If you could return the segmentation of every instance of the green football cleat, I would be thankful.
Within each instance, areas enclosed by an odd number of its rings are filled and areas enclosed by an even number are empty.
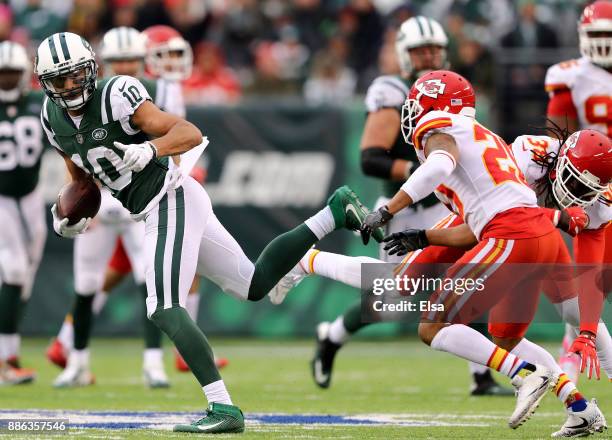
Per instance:
[[[335,190],[328,200],[327,204],[330,208],[335,221],[336,229],[345,228],[354,231],[358,231],[362,223],[369,211],[361,202],[358,197],[349,187],[345,185]],[[373,232],[372,237],[378,242],[382,242],[384,235],[382,228],[378,228]]]
[[[206,410],[206,413],[204,417],[188,425],[174,425],[173,432],[208,433],[212,434],[227,433],[239,433],[243,432],[245,427],[243,412],[236,406],[217,403],[211,403]]]

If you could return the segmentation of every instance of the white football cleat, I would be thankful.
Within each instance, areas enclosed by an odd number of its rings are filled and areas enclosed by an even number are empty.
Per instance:
[[[587,403],[587,407],[583,411],[575,412],[569,408],[567,409],[568,417],[566,421],[559,431],[553,432],[550,436],[554,438],[575,437],[584,437],[597,432],[602,433],[607,427],[605,417],[598,407],[596,398]]]
[[[53,386],[57,388],[63,388],[87,386],[91,385],[95,383],[95,379],[89,368],[89,354],[84,350],[80,352],[72,350],[69,355],[66,367],[61,374],[57,377],[53,383]]]
[[[308,274],[303,268],[299,261],[295,267],[282,278],[278,282],[272,290],[268,294],[271,304],[278,305],[282,303],[291,289],[298,285]]]
[[[146,385],[150,388],[168,388],[170,384],[164,368],[163,364],[159,363],[150,363],[143,366],[143,378]]]
[[[516,396],[517,400],[515,409],[508,422],[510,428],[515,429],[524,423],[534,413],[540,402],[547,392],[555,386],[558,380],[558,375],[553,371],[543,366],[536,364],[536,370],[524,377],[516,375],[512,380],[512,384],[516,390]]]

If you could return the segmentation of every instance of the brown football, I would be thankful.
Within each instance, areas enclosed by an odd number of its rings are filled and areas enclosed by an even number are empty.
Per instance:
[[[95,182],[91,179],[73,181],[64,186],[59,193],[57,203],[57,212],[60,218],[69,218],[68,224],[72,225],[76,223],[81,219],[87,217],[94,218],[100,208],[101,200],[101,194],[99,189]]]

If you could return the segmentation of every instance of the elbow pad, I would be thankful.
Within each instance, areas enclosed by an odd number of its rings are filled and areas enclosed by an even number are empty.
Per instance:
[[[361,150],[361,167],[364,174],[375,177],[389,179],[391,175],[391,171],[394,160],[390,155],[388,150],[382,147],[369,147]]]
[[[455,160],[451,154],[441,150],[436,150],[428,156],[426,161],[419,167],[414,172],[402,186],[401,189],[411,197],[414,204],[432,193],[441,182],[452,173],[456,165]]]

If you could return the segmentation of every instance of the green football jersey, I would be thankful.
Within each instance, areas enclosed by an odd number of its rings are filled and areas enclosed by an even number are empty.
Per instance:
[[[41,127],[39,117],[45,93],[38,91],[25,92],[16,103],[0,103],[0,195],[12,197],[22,197],[33,191],[38,184],[41,159],[44,148],[48,143]]]
[[[58,106],[49,99],[45,100],[41,115],[43,125],[51,144],[68,156],[75,164],[94,176],[133,214],[142,213],[165,190],[169,164],[168,157],[155,158],[141,172],[132,172],[122,163],[123,151],[114,147],[114,142],[125,144],[138,144],[146,141],[148,137],[136,127],[132,126],[130,118],[139,105],[151,98],[142,83],[137,79],[127,76],[116,76],[98,81],[94,95],[87,103],[78,127],[64,108]]]

